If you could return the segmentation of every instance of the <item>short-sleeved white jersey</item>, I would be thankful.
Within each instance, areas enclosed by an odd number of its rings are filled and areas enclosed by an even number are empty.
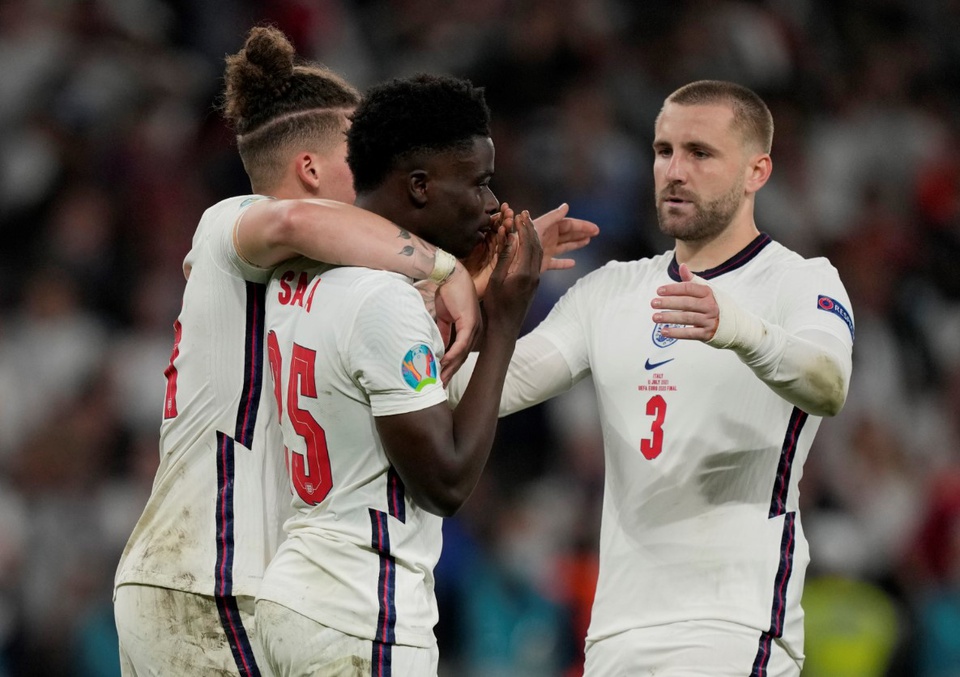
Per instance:
[[[600,409],[606,464],[600,548],[600,574],[587,641],[596,641],[629,629],[700,619],[726,620],[758,630],[758,662],[764,661],[774,638],[802,656],[803,628],[800,601],[809,554],[798,515],[798,481],[820,419],[806,414],[774,393],[731,351],[715,349],[702,343],[665,338],[652,320],[651,302],[660,286],[680,280],[672,251],[656,257],[632,262],[613,262],[581,279],[560,301],[534,333],[558,347],[576,381],[591,371]],[[848,297],[835,269],[824,259],[806,260],[761,234],[744,250],[717,268],[699,273],[749,311],[791,333],[814,330],[828,333],[852,348],[853,324]]]
[[[207,595],[253,595],[282,535],[282,523],[290,511],[275,404],[262,387],[265,370],[265,294],[269,271],[250,266],[239,257],[233,244],[233,230],[244,209],[262,196],[239,196],[217,203],[203,213],[184,264],[190,268],[181,312],[175,324],[175,342],[170,364],[166,371],[167,386],[160,432],[160,463],[151,495],[121,557],[114,584],[136,583],[158,586]]]
[[[275,270],[267,291],[268,344],[276,397],[282,408],[280,419],[297,513],[284,525],[288,536],[267,570],[258,597],[287,607],[317,622],[355,636],[396,644],[432,647],[437,616],[433,570],[441,551],[441,519],[419,508],[404,496],[404,485],[385,454],[373,417],[413,412],[447,401],[438,373],[443,342],[416,289],[402,275],[360,268],[322,268],[283,264]]]

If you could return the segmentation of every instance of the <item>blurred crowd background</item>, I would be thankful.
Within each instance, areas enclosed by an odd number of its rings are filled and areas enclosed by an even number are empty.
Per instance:
[[[846,409],[822,426],[801,482],[803,519],[814,559],[806,584],[808,677],[960,676],[960,3],[955,0],[745,0],[646,2],[594,0],[1,0],[0,22],[0,676],[119,675],[110,595],[117,558],[152,486],[164,380],[184,281],[180,266],[202,210],[226,196],[250,192],[230,135],[216,111],[224,55],[238,50],[250,25],[269,20],[290,35],[302,55],[326,63],[362,88],[388,77],[424,71],[453,73],[485,86],[494,113],[498,198],[538,215],[564,201],[603,230],[572,271],[545,275],[529,323],[534,326],[575,279],[611,259],[632,259],[671,247],[658,233],[652,203],[652,128],[663,98],[679,85],[700,78],[734,79],[764,95],[776,119],[773,178],[757,197],[758,227],[805,256],[827,255],[842,274],[856,313],[855,368]],[[603,461],[593,392],[588,382],[561,398],[503,421],[488,472],[463,512],[445,524],[445,552],[438,571],[442,675],[470,677],[576,677],[595,576]]]

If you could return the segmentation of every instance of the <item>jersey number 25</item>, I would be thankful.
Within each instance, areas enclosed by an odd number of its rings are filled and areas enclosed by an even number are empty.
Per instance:
[[[322,502],[332,487],[332,480],[328,450],[324,430],[309,412],[299,407],[299,396],[317,398],[315,374],[316,352],[294,343],[292,352],[287,391],[287,412],[293,429],[305,442],[305,453],[291,452],[285,447],[284,452],[289,461],[289,470],[294,489],[299,497],[308,505],[316,505]],[[267,346],[279,416],[282,422],[284,411],[281,389],[282,358],[276,333],[272,331],[268,334]]]

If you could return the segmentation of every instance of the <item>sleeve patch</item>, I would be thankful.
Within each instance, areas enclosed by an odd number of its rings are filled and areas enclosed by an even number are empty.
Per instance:
[[[401,366],[401,373],[406,383],[414,390],[419,392],[426,386],[437,382],[438,371],[435,357],[429,346],[421,343],[410,348],[404,357]]]
[[[837,316],[846,323],[851,335],[852,340],[854,338],[855,330],[854,323],[852,317],[845,307],[839,302],[831,297],[824,295],[819,295],[817,303],[818,309],[831,313]]]

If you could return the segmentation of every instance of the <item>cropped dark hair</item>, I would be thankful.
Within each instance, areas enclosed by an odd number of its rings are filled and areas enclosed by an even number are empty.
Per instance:
[[[755,144],[767,153],[771,152],[774,129],[773,117],[764,101],[753,90],[733,82],[713,80],[703,80],[690,83],[678,89],[667,98],[667,102],[671,102],[681,105],[696,105],[725,104],[732,108],[734,116],[734,124],[741,132],[746,142]]]
[[[321,153],[342,140],[347,121],[347,116],[360,101],[360,93],[341,77],[321,64],[297,62],[294,47],[282,32],[270,25],[251,28],[242,50],[226,57],[225,88],[222,104],[224,116],[237,134],[238,149],[248,174],[254,185],[271,186],[279,177],[289,153],[301,148]]]
[[[352,116],[352,124],[348,132],[348,163],[352,172],[356,193],[365,193],[377,188],[391,171],[418,154],[469,148],[476,137],[490,137],[490,112],[485,100],[483,89],[474,86],[470,81],[447,76],[420,74],[412,77],[394,79],[370,88]]]

